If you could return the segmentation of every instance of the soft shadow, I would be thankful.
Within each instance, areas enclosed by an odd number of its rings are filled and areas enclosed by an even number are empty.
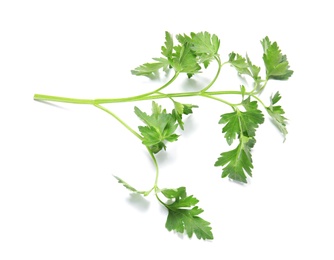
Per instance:
[[[61,109],[68,110],[68,109],[64,107],[54,103],[48,101],[40,100],[36,100],[34,101],[39,102],[47,105]]]
[[[246,88],[249,84],[248,82],[246,78],[246,77],[239,74],[238,75],[239,80],[242,82],[242,86],[243,84]]]
[[[234,180],[229,178],[228,180],[231,182],[233,182],[233,183],[243,187],[246,187],[249,183],[250,185],[250,180],[251,182],[250,178],[247,178],[247,183],[245,183],[237,181]]]
[[[168,162],[169,158],[168,149],[168,144],[167,142],[167,147],[166,151],[163,149],[159,152],[156,154],[154,154],[155,158],[158,160],[160,165],[161,165],[165,162]],[[149,153],[146,153],[146,156],[149,161],[152,161],[152,159]],[[154,165],[153,166],[154,168]]]
[[[168,147],[167,147],[166,151],[164,150],[161,151],[155,155],[157,160],[158,160],[160,165],[165,164],[163,163],[168,162],[169,158],[169,155],[167,151]]]
[[[148,209],[150,205],[150,202],[143,197],[142,195],[134,193],[132,193],[129,195],[131,196],[126,199],[127,203],[128,203],[136,209],[141,212],[146,212]]]
[[[188,115],[187,117],[183,119],[184,125],[184,131],[181,132],[181,135],[184,136],[189,136],[193,134],[197,129],[196,130],[197,126],[196,121],[195,122],[192,115]]]
[[[209,84],[210,82],[210,80],[206,78],[200,78],[200,80],[195,80],[197,79],[189,78],[191,79],[187,79],[182,82],[181,85],[182,90],[187,91],[199,91]]]
[[[185,236],[185,233],[181,233],[174,231],[174,235],[175,233],[180,239],[184,240]]]

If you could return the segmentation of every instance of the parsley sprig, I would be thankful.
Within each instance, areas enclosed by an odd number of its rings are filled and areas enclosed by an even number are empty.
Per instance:
[[[147,196],[153,192],[158,201],[168,210],[166,225],[167,230],[186,234],[191,238],[194,234],[198,239],[209,240],[213,239],[211,224],[200,216],[204,211],[198,206],[199,200],[192,195],[188,196],[185,187],[161,189],[158,185],[159,173],[159,165],[156,158],[156,154],[167,150],[168,143],[177,141],[181,137],[177,133],[177,129],[185,130],[184,117],[193,113],[193,109],[198,108],[196,104],[181,103],[179,99],[196,96],[216,101],[228,106],[230,111],[222,114],[218,124],[222,124],[222,133],[228,145],[233,147],[228,151],[223,151],[218,158],[214,165],[222,168],[221,178],[227,177],[238,182],[247,183],[247,178],[251,177],[253,168],[252,149],[256,142],[256,131],[260,125],[264,123],[263,110],[282,134],[285,140],[287,133],[285,112],[281,106],[276,104],[280,101],[281,97],[279,92],[272,95],[267,105],[258,97],[265,89],[269,80],[287,80],[293,74],[286,55],[283,55],[276,42],[271,42],[267,36],[261,42],[263,48],[264,76],[260,75],[261,67],[253,64],[248,56],[243,56],[234,52],[229,53],[226,61],[222,62],[219,53],[220,41],[217,35],[204,32],[185,34],[179,34],[174,38],[171,33],[165,32],[165,43],[161,48],[161,56],[139,66],[131,71],[132,75],[156,78],[160,73],[170,71],[174,73],[171,79],[156,89],[139,95],[121,98],[89,99],[81,99],[35,94],[33,99],[38,100],[92,105],[108,113],[139,139],[146,148],[155,166],[155,178],[152,187],[143,191],[139,191],[119,177],[115,176],[119,183],[132,192]],[[186,74],[189,79],[209,67],[214,61],[218,66],[217,71],[211,82],[199,91],[187,92],[164,92],[181,74]],[[137,130],[133,129],[117,115],[102,104],[109,103],[136,102],[134,101],[152,101],[152,108],[150,112],[143,111],[138,107],[134,107],[134,113],[143,123]],[[248,90],[243,84],[234,90],[209,91],[216,82],[224,65],[229,65],[234,68],[239,75],[244,76],[252,81],[252,88]],[[169,112],[157,103],[158,99],[169,99],[172,103],[174,108]],[[233,103],[221,97],[239,94],[241,99],[239,103]]]

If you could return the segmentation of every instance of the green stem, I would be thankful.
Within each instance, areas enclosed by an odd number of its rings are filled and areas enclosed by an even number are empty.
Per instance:
[[[200,95],[207,98],[210,98],[226,104],[232,107],[235,107],[235,104],[233,104],[222,99],[216,97],[212,95],[206,94],[208,93],[204,93]]]
[[[255,95],[250,95],[255,99],[260,103],[261,103],[261,104],[265,109],[266,107],[266,106],[262,100],[258,97]]]
[[[175,72],[174,76],[166,83],[164,85],[153,91],[145,93],[140,95],[130,97],[127,99],[135,99],[133,100],[139,99],[143,97],[149,96],[158,92],[162,90],[171,84],[175,81],[179,74],[179,72]]]
[[[216,74],[214,78],[206,87],[201,90],[201,93],[203,93],[207,91],[208,89],[212,87],[212,86],[216,81],[220,73],[221,69],[224,64],[227,64],[225,63],[221,64],[221,61],[219,56],[215,56],[215,58],[218,64],[218,69]]]
[[[142,96],[137,96],[137,98],[132,97],[120,98],[95,99],[80,99],[63,97],[46,95],[40,94],[35,94],[34,97],[35,100],[44,101],[50,101],[66,103],[79,104],[90,104],[95,105],[95,104],[118,103],[140,101],[168,98],[179,97],[184,97],[201,96],[204,94],[200,92],[184,92],[164,94],[160,93],[159,95],[156,91],[156,95]],[[204,93],[207,95],[213,96],[220,95],[239,95],[243,93],[240,91],[234,91],[208,91]],[[247,92],[246,91],[245,95],[253,93]]]
[[[169,209],[168,205],[161,200],[158,195],[158,192],[156,192],[155,195],[158,201],[168,209]]]
[[[121,119],[115,114],[109,110],[102,106],[98,104],[95,104],[93,105],[100,109],[106,112],[112,116],[118,121],[133,134],[142,141],[143,139],[144,138],[140,135],[128,125]]]
[[[157,89],[143,94],[129,97],[125,98],[113,99],[116,101],[114,102],[96,102],[96,100],[86,99],[68,98],[66,97],[52,96],[40,94],[35,94],[34,97],[35,100],[46,101],[51,101],[67,103],[82,104],[94,104],[109,103],[122,102],[140,100],[145,97],[149,96],[158,92],[165,88],[171,84],[175,81],[179,74],[179,72],[176,72],[172,78],[165,84]]]
[[[156,158],[152,152],[153,151],[150,151],[148,147],[147,148],[152,159],[154,163],[156,171],[155,181],[154,184],[154,188],[157,192],[158,186],[159,170],[159,168]]]
[[[94,100],[88,99],[83,99],[71,98],[55,96],[46,95],[40,94],[35,94],[34,96],[34,100],[43,101],[50,101],[66,103],[79,104],[95,104]]]
[[[254,89],[251,93],[255,95],[260,94],[262,93],[268,82],[268,80],[267,78],[264,82],[264,83],[260,89],[259,88],[258,90],[256,85]]]

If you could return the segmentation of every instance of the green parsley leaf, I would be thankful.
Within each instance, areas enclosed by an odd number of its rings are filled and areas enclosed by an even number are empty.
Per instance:
[[[166,149],[165,141],[173,142],[177,140],[179,136],[174,133],[178,126],[175,118],[172,114],[168,114],[165,109],[162,110],[160,106],[155,102],[153,100],[152,105],[152,115],[148,115],[144,112],[143,112],[137,107],[135,107],[135,113],[147,126],[139,126],[138,128],[141,133],[143,137],[142,143],[150,149],[154,153],[156,153],[163,149]]]
[[[177,33],[176,38],[181,45],[183,45],[187,43],[192,43],[192,38],[189,36],[185,34],[181,35],[183,34],[178,34]]]
[[[194,233],[198,239],[202,239],[204,240],[209,239],[213,239],[213,235],[211,231],[210,223],[198,216],[200,214],[204,211],[197,206],[194,206],[200,201],[191,195],[192,196],[187,196],[185,187],[181,187],[177,189],[165,189],[161,191],[166,198],[174,200],[171,204],[164,204],[168,211],[168,215],[166,223],[166,227],[168,231],[174,230],[177,232],[182,233],[186,232],[186,233],[190,239]]]
[[[270,98],[271,100],[271,104],[273,105],[277,103],[281,98],[281,96],[278,91],[277,93],[276,91],[275,95]]]
[[[133,70],[131,70],[132,75],[141,76],[153,77],[157,75],[160,69],[163,69],[163,71],[167,72],[170,66],[171,66],[170,61],[172,59],[173,47],[173,39],[172,35],[168,32],[166,30],[165,35],[165,45],[161,47],[161,54],[166,57],[157,58],[153,58],[154,62],[149,63],[145,63],[137,67]]]
[[[228,144],[231,145],[236,137],[245,136],[250,137],[254,137],[256,129],[258,126],[264,122],[264,117],[262,113],[258,108],[257,101],[250,101],[250,97],[246,98],[248,99],[243,100],[242,104],[245,110],[246,111],[241,111],[235,107],[235,112],[228,113],[221,115],[221,120],[220,118],[219,124],[225,124],[221,132],[226,134],[224,136]]]
[[[149,191],[139,191],[137,190],[126,182],[120,178],[116,176],[114,176],[118,181],[118,183],[122,184],[124,187],[133,192],[138,194],[142,194],[142,195],[146,196],[151,192]]]
[[[172,114],[178,123],[178,124],[183,131],[184,129],[184,123],[182,120],[182,114],[187,115],[193,113],[192,108],[196,108],[199,106],[188,104],[182,104],[173,100],[174,106],[175,107],[172,111]]]
[[[174,105],[175,109],[175,110],[177,113],[182,115],[183,114],[184,106],[184,105],[180,103],[173,100]]]
[[[244,100],[245,92],[246,94],[246,89],[244,85],[241,85],[240,88],[241,93],[242,97],[242,100]]]
[[[252,172],[253,166],[252,161],[251,150],[255,143],[255,138],[251,137],[242,136],[239,140],[241,141],[238,146],[234,149],[230,151],[221,153],[221,155],[215,163],[215,166],[223,166],[222,178],[227,177],[227,176],[231,179],[240,182],[247,183],[246,172],[250,176],[252,176]]]
[[[260,67],[253,65],[248,56],[249,55],[246,55],[246,59],[248,64],[250,73],[253,78],[255,81],[259,81],[261,78],[259,77]]]
[[[191,49],[194,50],[197,55],[205,54],[213,56],[217,54],[219,49],[220,44],[220,40],[218,38],[216,34],[211,35],[210,33],[206,32],[202,32],[198,33],[191,33],[192,41],[192,45]]]
[[[138,193],[138,191],[133,187],[120,178],[116,176],[114,176],[118,181],[118,183],[121,183],[124,187],[133,192]]]
[[[219,38],[215,34],[211,35],[210,33],[206,32],[202,32],[198,33],[191,33],[192,40],[191,43],[192,43],[191,48],[199,58],[199,62],[204,64],[204,67],[207,68],[209,64],[214,58],[218,53],[220,42]]]
[[[162,55],[163,55],[167,58],[170,59],[172,58],[173,48],[173,37],[170,33],[166,31],[165,34],[165,45],[161,47]]]
[[[260,80],[259,75],[258,77],[260,71],[260,67],[258,67],[252,64],[247,54],[245,58],[239,54],[233,52],[229,54],[229,63],[237,70],[239,74],[243,74],[251,76],[255,81],[256,81]]]
[[[167,59],[163,58],[154,58],[153,60],[157,61],[155,62],[149,63],[145,63],[137,67],[133,70],[131,70],[132,75],[141,76],[153,77],[157,75],[159,70],[162,68],[165,72],[166,71],[168,70],[169,62]]]
[[[192,109],[194,108],[198,108],[198,107],[197,105],[187,104],[183,104],[183,114],[188,115],[193,113]]]
[[[172,114],[178,123],[178,124],[183,131],[184,129],[184,123],[182,119],[182,113],[179,113],[176,108],[172,110]],[[183,112],[183,107],[182,110]]]
[[[248,69],[248,64],[246,61],[246,59],[239,54],[233,52],[229,54],[229,63],[237,70],[239,74],[246,74],[251,76],[250,72]]]
[[[285,142],[286,136],[288,132],[286,128],[287,120],[287,118],[283,116],[285,113],[285,112],[281,106],[273,106],[281,99],[281,95],[277,91],[276,94],[272,97],[270,98],[270,102],[271,102],[270,106],[266,107],[266,109],[268,113],[271,117],[272,121],[274,124],[283,135]]]
[[[178,72],[188,73],[187,74],[189,78],[200,71],[201,68],[197,62],[196,55],[192,51],[190,45],[190,43],[186,42],[182,45],[179,45],[174,47],[175,52],[173,55],[172,64],[171,64],[174,69]]]
[[[271,42],[268,37],[266,37],[261,41],[264,51],[263,58],[266,68],[266,75],[267,79],[286,80],[293,74],[293,70],[289,70],[289,63],[287,59],[286,55],[283,55],[276,42]]]
[[[216,34],[211,35],[210,33],[206,32],[194,33],[192,32],[189,37],[187,34],[179,35],[175,36],[182,45],[189,44],[199,63],[203,63],[205,68],[207,68],[210,62],[217,56],[218,56],[218,52],[220,44],[220,41]]]
[[[161,53],[164,57],[152,59],[156,62],[145,63],[131,71],[133,75],[153,77],[157,75],[160,69],[166,71],[170,68],[174,68],[175,71],[179,73],[186,73],[190,79],[195,74],[200,72],[201,68],[199,64],[203,64],[206,69],[209,64],[218,54],[218,50],[220,45],[220,41],[216,35],[212,35],[207,32],[193,33],[189,36],[185,34],[175,36],[180,44],[175,46],[174,44],[172,35],[166,31],[165,34],[165,40],[164,44],[161,48]]]
[[[250,97],[249,97],[241,102],[245,111],[242,111],[234,106],[235,111],[231,113],[223,114],[219,122],[221,124],[225,124],[222,131],[225,135],[226,140],[229,145],[231,145],[238,135],[239,142],[238,146],[230,151],[222,153],[216,162],[214,166],[223,166],[222,178],[227,176],[233,180],[246,183],[247,181],[246,172],[250,177],[253,168],[252,161],[251,150],[255,143],[255,133],[258,126],[264,122],[264,117],[262,113],[258,108],[257,101],[250,101]]]

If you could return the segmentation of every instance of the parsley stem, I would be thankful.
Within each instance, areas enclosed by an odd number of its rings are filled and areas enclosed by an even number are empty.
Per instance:
[[[255,87],[251,93],[255,95],[257,94],[261,94],[266,86],[268,82],[268,79],[264,80],[261,81],[265,83],[261,86],[262,87],[258,89],[257,87],[257,83]]]
[[[79,104],[94,104],[94,100],[88,99],[83,99],[71,98],[55,96],[46,95],[40,94],[35,94],[34,96],[34,100],[43,101],[50,101],[66,103]]]
[[[217,55],[216,54],[215,58],[218,64],[218,69],[216,74],[214,78],[206,87],[201,90],[201,93],[203,93],[207,91],[208,89],[212,87],[212,86],[216,81],[220,73],[222,66],[226,63],[221,64],[221,61],[219,56]]]
[[[100,109],[106,112],[112,116],[118,121],[133,134],[138,138],[141,140],[143,140],[143,137],[140,135],[128,125],[121,119],[115,114],[109,110],[102,106],[98,104],[95,104],[93,105]]]
[[[155,156],[151,150],[150,151],[149,147],[146,146],[147,149],[152,159],[156,170],[156,174],[155,178],[154,187],[155,192],[157,193],[158,189],[158,185],[159,171],[159,166]]]
[[[155,195],[158,201],[168,209],[169,209],[168,205],[161,200],[158,195],[158,192],[156,192]]]
[[[266,106],[260,98],[255,95],[250,95],[255,99],[260,103],[261,103],[261,104],[265,109],[266,107]]]
[[[140,95],[129,97],[127,98],[131,100],[133,100],[131,99],[135,100],[139,98],[139,99],[143,97],[149,96],[158,92],[162,90],[171,84],[175,81],[179,74],[179,72],[175,72],[174,76],[166,83],[164,85],[153,91],[148,92]]]
[[[201,96],[204,94],[200,92],[180,92],[178,93],[170,93],[166,94],[158,93],[155,95],[146,96],[141,98],[136,99],[128,98],[119,98],[99,99],[95,99],[95,100],[91,102],[97,104],[112,103],[119,103],[126,102],[141,101],[157,99],[169,98],[178,97],[186,97]],[[240,91],[234,91],[230,90],[232,91],[211,91],[205,92],[205,95],[211,95],[209,96],[218,95],[229,95],[234,94],[239,95],[243,93]],[[249,94],[246,91],[245,95]]]
[[[222,99],[216,97],[205,93],[204,93],[202,94],[201,95],[201,96],[213,99],[226,104],[232,107],[236,106],[235,105]]]
[[[111,103],[121,103],[126,102],[143,101],[148,100],[168,98],[179,97],[185,97],[200,96],[204,94],[200,92],[187,92],[171,93],[167,94],[159,93],[155,89],[155,95],[137,96],[122,98],[118,98],[96,99],[82,99],[54,96],[39,94],[34,94],[34,99],[40,101],[50,101],[66,103],[79,104],[91,104],[91,105]],[[218,95],[234,95],[232,94],[239,95],[243,93],[240,91],[236,91],[230,90],[232,91],[205,91],[205,95],[215,96]],[[245,95],[252,94],[247,92],[243,94]]]
[[[35,94],[34,97],[35,100],[46,101],[51,101],[67,103],[82,104],[110,103],[121,102],[131,101],[140,100],[145,97],[149,96],[158,92],[165,88],[171,84],[175,81],[179,74],[179,72],[176,72],[172,78],[166,83],[164,85],[153,91],[148,92],[140,95],[123,98],[115,99],[114,98],[115,102],[96,102],[96,100],[84,99],[71,98],[55,96],[52,96],[40,94]],[[114,99],[109,99],[112,100]]]

